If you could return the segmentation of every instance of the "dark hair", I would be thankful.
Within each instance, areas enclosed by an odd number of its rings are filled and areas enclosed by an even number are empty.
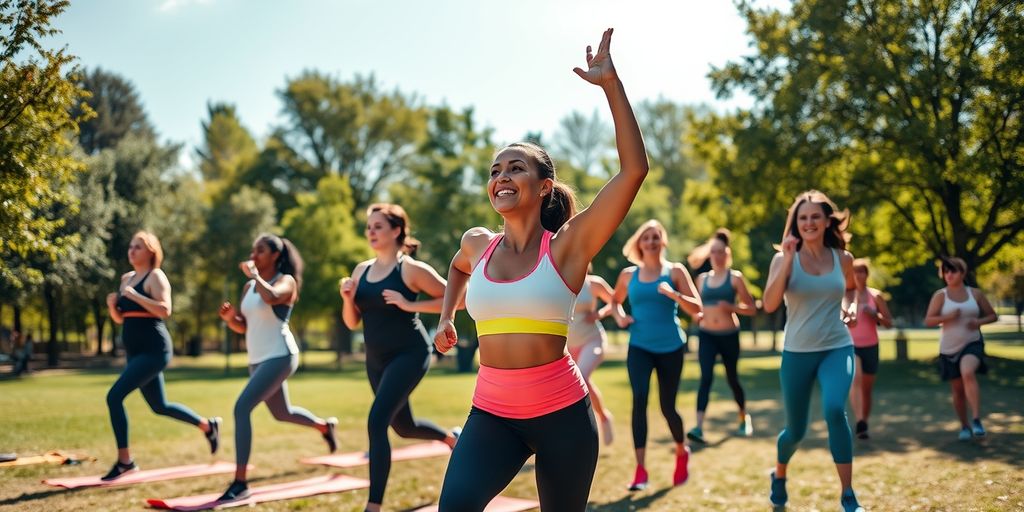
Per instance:
[[[731,232],[726,228],[722,227],[717,229],[715,233],[704,243],[694,249],[687,257],[687,262],[692,269],[696,270],[702,267],[708,260],[710,256],[711,246],[715,241],[720,241],[728,249],[730,246]],[[731,253],[729,256],[731,260]]]
[[[940,259],[940,279],[942,271],[954,271],[966,275],[967,271],[967,263],[962,259],[957,257],[941,256]]]
[[[800,207],[806,203],[818,204],[822,209],[824,214],[829,221],[829,225],[824,234],[824,246],[831,248],[837,248],[844,251],[850,236],[846,231],[850,218],[848,210],[839,211],[837,206],[822,192],[815,190],[809,190],[798,195],[788,211],[786,223],[780,244],[784,241],[788,234],[798,238],[797,250],[801,250],[803,241],[799,234],[797,226],[797,214]]]
[[[552,192],[544,197],[541,207],[541,222],[546,231],[557,232],[561,226],[576,214],[577,208],[575,193],[570,186],[558,180],[555,170],[555,165],[547,152],[539,145],[529,142],[518,142],[507,145],[504,149],[515,148],[523,150],[532,158],[539,172],[541,179],[549,179],[553,180]]]
[[[291,241],[273,234],[266,233],[260,235],[257,239],[257,243],[263,243],[273,252],[279,253],[276,263],[276,270],[283,274],[291,275],[296,281],[297,290],[301,289],[302,281],[302,274],[304,266],[300,253]]]
[[[410,256],[414,256],[420,246],[420,242],[410,235],[410,222],[407,213],[400,205],[389,203],[376,203],[369,206],[367,210],[367,217],[373,213],[381,213],[392,228],[400,228],[401,230],[396,240],[396,242],[403,252]]]

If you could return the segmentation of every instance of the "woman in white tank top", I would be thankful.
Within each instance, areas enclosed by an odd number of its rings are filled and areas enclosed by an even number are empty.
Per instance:
[[[980,326],[997,321],[997,315],[985,296],[980,290],[965,285],[964,280],[967,270],[966,262],[959,258],[943,258],[940,267],[940,275],[948,286],[934,293],[926,313],[925,324],[931,327],[941,325],[938,369],[942,379],[950,382],[954,408],[961,424],[959,439],[965,441],[974,436],[980,437],[986,434],[980,419],[980,388],[976,376],[987,372],[984,350],[984,344]],[[971,408],[973,419],[969,424],[967,416],[967,404]]]
[[[606,408],[600,391],[590,379],[591,375],[603,360],[607,337],[600,320],[611,313],[612,288],[601,276],[589,274],[585,278],[584,284],[576,300],[572,318],[566,339],[567,348],[580,370],[588,386],[594,412],[598,419],[603,440],[605,445],[610,445],[614,439],[613,424],[613,416],[610,410]],[[605,303],[604,307],[598,309],[598,299]]]

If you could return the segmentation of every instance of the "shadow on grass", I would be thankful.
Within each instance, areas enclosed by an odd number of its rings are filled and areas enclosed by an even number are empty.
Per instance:
[[[649,494],[629,494],[618,500],[613,502],[597,504],[588,504],[588,510],[593,511],[609,511],[636,510],[646,510],[672,490],[669,488],[663,488]]]
[[[68,489],[60,488],[58,489],[53,489],[32,493],[24,493],[17,497],[0,500],[0,507],[9,505],[13,505],[47,498],[60,495],[66,495],[83,491],[90,488],[84,488]]]
[[[1024,434],[1009,431],[1011,426],[1024,420],[1024,402],[1019,397],[1024,384],[1024,361],[988,356],[989,373],[981,378],[982,411],[992,413],[983,417],[990,432],[987,437],[965,442],[957,441],[958,429],[948,384],[940,380],[933,361],[923,360],[901,361],[883,361],[879,371],[870,423],[872,439],[855,441],[855,454],[887,453],[907,453],[923,449],[932,449],[964,461],[997,461],[1024,468]],[[747,408],[754,421],[754,438],[774,438],[785,424],[785,418],[780,396],[778,369],[741,369],[741,382],[746,392]],[[728,443],[740,449],[745,438],[733,436],[736,423],[731,391],[717,374],[712,392],[712,404],[703,429],[709,445],[691,444],[694,452]],[[800,448],[828,449],[826,424],[821,417],[820,397],[816,391],[811,403],[811,424]],[[657,450],[674,450],[672,437],[660,436],[649,443]],[[694,379],[683,379],[679,393],[695,393],[698,382]],[[649,411],[649,422],[665,421],[656,407]],[[688,418],[692,418],[692,411],[680,411]]]

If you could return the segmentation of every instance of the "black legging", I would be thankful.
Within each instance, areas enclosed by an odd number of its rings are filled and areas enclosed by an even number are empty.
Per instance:
[[[410,394],[428,370],[430,353],[426,345],[400,352],[386,359],[367,354],[367,374],[375,396],[368,419],[370,485],[368,502],[382,504],[391,464],[391,450],[387,431],[389,424],[400,437],[431,440],[445,440],[447,432],[431,422],[414,418],[408,400]]]
[[[180,404],[167,402],[162,371],[170,361],[172,355],[168,352],[147,352],[128,356],[125,368],[108,392],[106,399],[118,449],[128,448],[128,420],[122,401],[133,391],[138,388],[155,414],[166,416],[197,426],[201,423],[201,419],[195,412]]]
[[[745,395],[738,378],[737,366],[740,352],[738,331],[726,333],[716,333],[700,330],[698,355],[701,372],[701,377],[697,400],[697,411],[701,412],[706,411],[714,375],[714,368],[718,354],[721,354],[723,365],[725,369],[727,380],[736,402],[741,410],[745,409]]]
[[[626,365],[633,394],[632,411],[632,426],[635,449],[644,448],[647,440],[647,417],[646,413],[652,370],[657,372],[660,407],[675,441],[679,443],[684,442],[683,421],[675,406],[675,401],[680,381],[683,364],[683,347],[668,353],[654,353],[629,344]]]
[[[586,508],[598,457],[598,439],[595,420],[588,396],[572,405],[540,417],[527,419],[503,418],[473,407],[461,436],[450,459],[439,501],[439,512],[479,512],[509,484],[532,454],[536,454],[536,480],[541,511],[583,512]]]

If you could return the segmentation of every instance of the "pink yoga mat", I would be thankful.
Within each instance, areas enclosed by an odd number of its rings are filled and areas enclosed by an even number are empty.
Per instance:
[[[392,461],[398,461],[448,455],[452,452],[446,443],[439,441],[426,442],[398,448],[392,450]],[[301,459],[301,463],[323,465],[342,468],[362,466],[369,462],[365,452],[351,452],[347,453],[314,457]]]
[[[321,494],[341,492],[369,487],[369,481],[343,475],[326,475],[303,480],[250,488],[251,497],[242,500],[223,502],[216,501],[221,493],[175,498],[165,500],[155,499],[146,500],[149,505],[156,508],[183,511],[194,511],[227,508],[249,505],[265,502],[305,497]]]
[[[540,507],[537,501],[497,496],[490,502],[484,510],[486,512],[520,512],[534,509]],[[437,505],[430,506],[418,509],[414,512],[436,512],[439,510]]]
[[[236,467],[234,463],[220,461],[212,464],[205,464],[181,466],[150,470],[144,470],[126,474],[115,480],[107,482],[101,480],[99,475],[95,476],[47,479],[42,482],[48,485],[70,489],[85,487],[104,487],[125,485],[211,475],[233,473]]]

